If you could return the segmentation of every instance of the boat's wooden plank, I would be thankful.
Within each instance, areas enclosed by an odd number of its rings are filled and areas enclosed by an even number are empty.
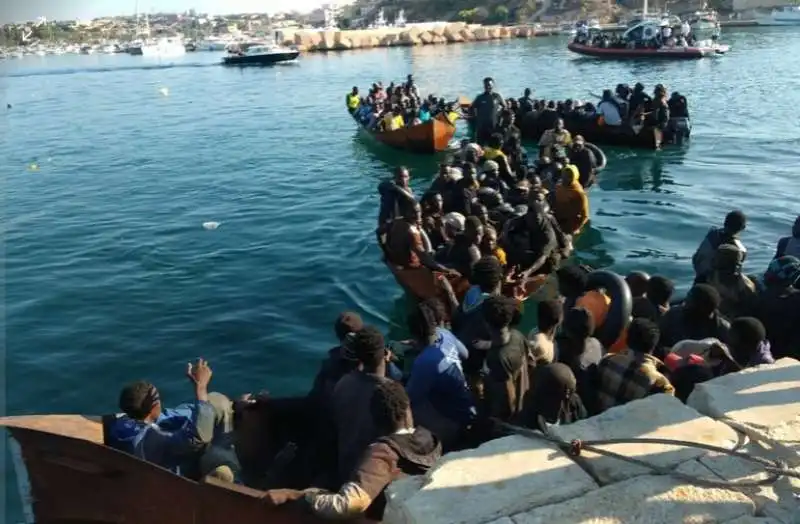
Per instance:
[[[98,416],[72,415],[29,415],[23,416],[4,417],[0,418],[0,427],[27,429],[75,438],[101,444],[103,444],[102,418]]]

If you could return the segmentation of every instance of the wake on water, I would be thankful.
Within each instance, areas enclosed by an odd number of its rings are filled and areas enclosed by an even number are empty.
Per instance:
[[[0,74],[0,78],[18,78],[80,74],[89,73],[102,73],[120,71],[145,70],[159,70],[181,68],[197,68],[214,67],[222,64],[215,62],[213,63],[175,63],[128,66],[102,67],[76,68],[53,69],[28,71],[8,74]]]

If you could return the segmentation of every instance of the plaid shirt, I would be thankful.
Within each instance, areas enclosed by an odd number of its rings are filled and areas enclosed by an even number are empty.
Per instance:
[[[657,368],[664,366],[659,359],[649,354],[638,354],[629,349],[621,353],[608,355],[598,364],[597,387],[600,406],[603,410],[657,393],[665,393],[674,396],[674,389],[670,382]]]

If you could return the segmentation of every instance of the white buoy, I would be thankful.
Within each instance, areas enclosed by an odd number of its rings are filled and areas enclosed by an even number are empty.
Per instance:
[[[204,229],[209,230],[213,230],[217,229],[220,225],[220,222],[210,221],[206,222],[202,225]]]
[[[166,87],[161,87],[159,90],[162,96],[166,97],[169,96],[169,89]]]

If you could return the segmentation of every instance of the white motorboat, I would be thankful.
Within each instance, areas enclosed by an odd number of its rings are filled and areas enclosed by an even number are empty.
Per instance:
[[[233,41],[230,39],[222,39],[217,37],[211,36],[197,43],[196,47],[198,51],[225,51],[227,47]]]
[[[186,49],[181,39],[176,37],[166,37],[154,41],[150,41],[141,46],[141,55],[148,57],[171,57],[186,55]]]
[[[796,5],[773,9],[769,14],[756,14],[756,22],[760,25],[773,26],[796,25],[800,25],[800,6]]]

